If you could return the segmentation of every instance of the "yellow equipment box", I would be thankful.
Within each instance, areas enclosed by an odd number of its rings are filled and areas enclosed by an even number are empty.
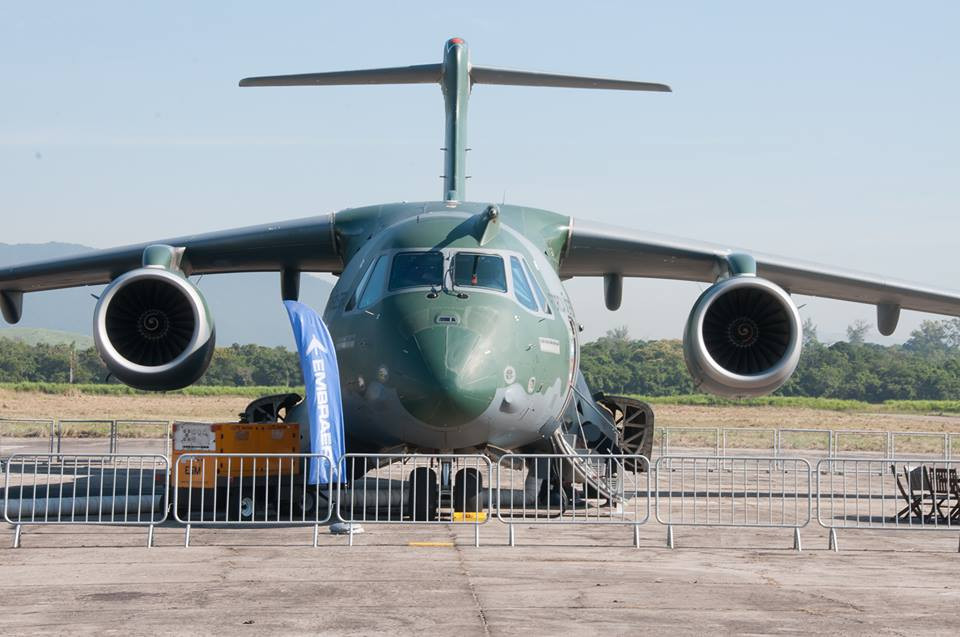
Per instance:
[[[299,458],[260,458],[249,455],[238,457],[195,459],[177,463],[177,458],[186,453],[249,454],[274,453],[298,453],[300,449],[299,425],[295,423],[194,423],[178,422],[173,424],[173,448],[172,461],[176,469],[173,478],[176,487],[213,488],[218,478],[234,478],[238,477],[287,475],[299,473]]]

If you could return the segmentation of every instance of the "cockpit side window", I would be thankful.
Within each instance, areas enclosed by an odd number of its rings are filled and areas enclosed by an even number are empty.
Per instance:
[[[519,302],[525,307],[535,312],[539,311],[538,305],[519,259],[515,256],[511,256],[511,269],[513,286],[514,292]]]
[[[443,255],[439,252],[408,252],[397,254],[393,260],[393,265],[389,279],[389,290],[420,286],[441,287],[443,272]]]
[[[387,267],[389,262],[388,258],[384,256],[380,256],[371,269],[365,280],[360,287],[356,303],[356,309],[363,309],[373,304],[383,296],[385,290]]]
[[[535,295],[542,311],[547,314],[553,314],[548,304],[545,296],[533,272],[528,263],[524,259],[523,263]]]
[[[454,282],[456,286],[478,287],[498,290],[502,292],[507,291],[505,271],[503,260],[500,256],[495,255],[464,253],[458,253],[454,259]]]

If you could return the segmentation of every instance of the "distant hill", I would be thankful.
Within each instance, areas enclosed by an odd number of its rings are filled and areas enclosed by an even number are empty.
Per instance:
[[[0,328],[0,338],[8,339],[25,343],[29,345],[44,344],[55,345],[75,343],[78,349],[86,349],[94,345],[93,338],[89,335],[39,328],[12,327],[4,326]]]
[[[191,277],[206,299],[213,315],[217,333],[217,345],[253,343],[270,346],[282,345],[293,348],[294,344],[288,319],[280,298],[280,277],[278,273],[244,273]],[[16,328],[37,328],[85,335],[92,340],[92,318],[96,300],[93,295],[98,295],[104,286],[95,286],[25,294],[23,318]],[[75,244],[50,242],[42,244],[0,244],[0,266],[16,265],[91,251],[91,247]],[[325,306],[333,284],[314,276],[302,275],[300,300],[321,312]]]

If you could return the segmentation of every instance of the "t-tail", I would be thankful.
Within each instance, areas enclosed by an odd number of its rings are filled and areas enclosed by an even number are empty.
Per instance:
[[[497,84],[504,85],[670,92],[670,87],[664,84],[512,70],[471,65],[467,43],[462,38],[452,38],[445,43],[442,63],[400,67],[244,78],[239,86],[298,86],[439,83],[443,91],[446,117],[444,154],[443,196],[445,200],[462,201],[465,197],[465,163],[467,147],[466,124],[468,99],[473,84]]]

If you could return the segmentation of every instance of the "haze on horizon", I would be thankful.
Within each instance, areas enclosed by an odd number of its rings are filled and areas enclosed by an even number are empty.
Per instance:
[[[317,214],[364,204],[440,197],[442,98],[436,86],[239,89],[235,83],[243,76],[438,62],[445,38],[464,36],[476,64],[664,82],[676,91],[665,95],[478,86],[470,102],[468,198],[530,205],[599,221],[827,263],[945,288],[960,289],[958,132],[960,52],[955,33],[960,6],[946,1],[913,6],[889,2],[813,3],[788,7],[759,2],[651,7],[633,3],[486,3],[482,9],[427,2],[419,11],[384,3],[359,7],[295,2],[281,9],[256,3],[132,5],[124,3],[7,6],[0,13],[0,66],[6,82],[0,109],[0,195],[5,243],[61,241],[102,247]],[[603,308],[600,280],[575,280],[567,283],[588,340],[622,324],[637,338],[676,338],[702,285],[634,279],[626,283],[623,307],[615,314]],[[855,319],[876,320],[871,306],[798,298],[803,316],[813,318],[824,340],[836,340]],[[895,336],[877,342],[902,342],[926,315],[906,311]],[[30,321],[30,297],[26,299],[24,326]]]

